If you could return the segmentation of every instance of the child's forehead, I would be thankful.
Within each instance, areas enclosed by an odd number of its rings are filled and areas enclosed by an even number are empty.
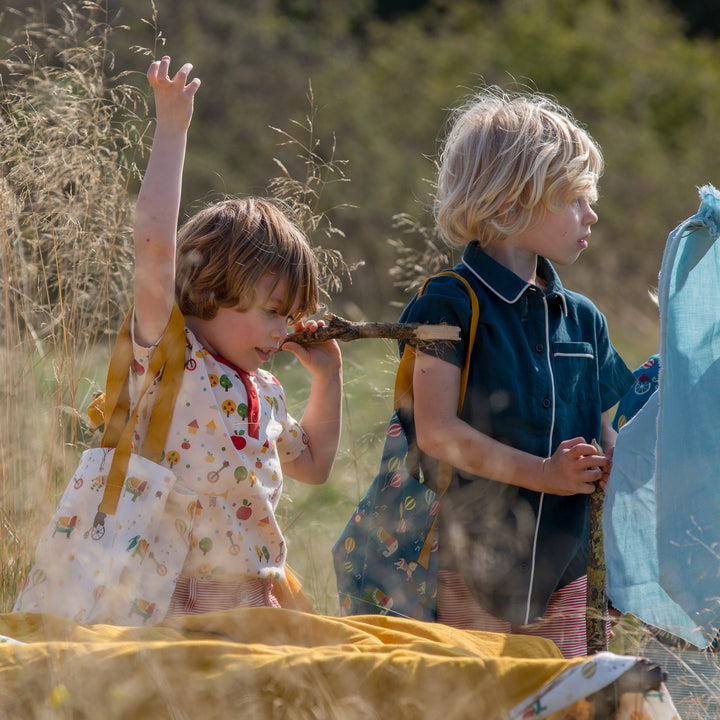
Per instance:
[[[266,274],[258,282],[256,288],[256,302],[262,304],[267,304],[274,308],[280,308],[288,303],[290,290],[289,286],[288,279],[272,274]],[[292,300],[288,315],[294,315],[298,312],[301,300],[299,291]]]
[[[271,273],[267,273],[261,277],[256,286],[256,294],[259,299],[281,302],[285,300],[288,290],[288,280]]]

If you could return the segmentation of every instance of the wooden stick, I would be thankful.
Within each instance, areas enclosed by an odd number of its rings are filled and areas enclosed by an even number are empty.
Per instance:
[[[326,314],[324,318],[327,323],[313,331],[306,330],[288,335],[284,342],[295,342],[301,344],[319,343],[334,339],[345,342],[360,339],[367,339],[386,338],[398,340],[437,341],[455,341],[460,339],[460,329],[456,326],[413,323],[352,322],[332,314]]]
[[[589,524],[589,552],[587,570],[587,601],[586,616],[587,654],[591,655],[608,649],[607,627],[608,601],[606,590],[606,570],[604,554],[604,538],[602,526],[602,517],[605,492],[600,488],[599,482],[590,497]],[[594,439],[592,443],[598,453],[602,453],[602,449]]]

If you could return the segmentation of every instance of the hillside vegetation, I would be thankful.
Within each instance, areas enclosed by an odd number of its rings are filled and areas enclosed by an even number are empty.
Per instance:
[[[191,60],[203,81],[191,134],[185,186],[185,213],[217,194],[266,193],[269,178],[278,175],[277,157],[291,173],[305,172],[294,147],[282,146],[284,137],[270,128],[281,128],[317,145],[318,155],[348,161],[341,167],[349,182],[329,182],[319,202],[344,234],[331,239],[349,261],[366,261],[333,301],[333,309],[356,318],[392,319],[407,296],[388,272],[401,259],[392,238],[421,248],[424,237],[411,222],[396,228],[395,217],[402,212],[426,226],[431,222],[426,212],[435,158],[447,113],[481,83],[531,86],[568,104],[604,148],[606,164],[591,247],[577,265],[562,272],[565,283],[590,295],[609,316],[612,334],[632,365],[656,346],[656,312],[647,291],[654,286],[667,233],[697,207],[696,185],[720,181],[714,150],[718,135],[720,63],[717,42],[705,36],[685,37],[686,22],[667,4],[652,0],[498,0],[494,2],[463,0],[404,3],[414,11],[379,12],[403,3],[279,0],[108,0],[107,4],[77,3],[78,9],[108,23],[107,42],[116,59],[107,77],[130,71],[123,81],[145,89],[143,76],[151,55],[170,54],[177,62]],[[7,32],[27,25],[29,17],[5,9],[2,26]],[[310,92],[314,98],[313,139],[307,137]],[[44,18],[60,23],[53,11],[58,3],[43,2]],[[16,34],[6,44],[7,51],[24,36]],[[84,41],[81,25],[76,40]]]

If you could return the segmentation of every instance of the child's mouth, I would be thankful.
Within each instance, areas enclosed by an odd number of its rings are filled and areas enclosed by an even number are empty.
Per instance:
[[[269,347],[265,348],[256,347],[255,349],[257,354],[260,359],[264,362],[268,361],[272,355],[278,351],[278,349],[273,347]]]

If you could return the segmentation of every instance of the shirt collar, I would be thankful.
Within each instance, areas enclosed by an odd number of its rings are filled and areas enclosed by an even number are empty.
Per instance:
[[[496,261],[482,250],[478,244],[470,243],[463,253],[462,264],[482,283],[492,292],[506,302],[511,304],[516,302],[532,285],[522,279],[510,270]],[[537,275],[547,283],[545,294],[549,300],[556,298],[562,307],[563,314],[567,316],[567,308],[564,289],[558,276],[550,262],[543,257],[538,256]]]

